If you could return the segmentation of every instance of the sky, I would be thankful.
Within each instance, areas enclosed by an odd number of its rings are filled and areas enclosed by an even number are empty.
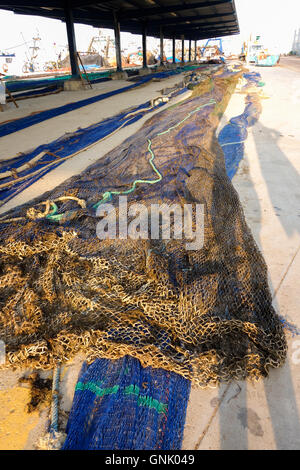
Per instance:
[[[277,46],[282,53],[289,52],[292,48],[294,34],[295,30],[300,28],[300,0],[235,0],[236,8],[241,32],[240,37],[247,39],[251,33],[255,35],[260,35],[263,41],[270,46]]]
[[[276,47],[281,53],[288,52],[292,49],[294,30],[300,28],[300,0],[235,0],[241,34],[224,40],[224,44],[236,53],[240,52],[243,40],[249,39],[250,34],[259,35],[267,47]],[[55,59],[55,53],[67,44],[67,38],[65,24],[60,21],[34,16],[15,15],[14,13],[0,10],[0,51],[9,50],[16,53],[20,57],[24,58],[28,46],[32,38],[38,32],[40,37],[41,57],[49,59]],[[86,51],[92,37],[98,35],[98,29],[76,23],[75,27],[77,46],[78,51]],[[139,47],[141,45],[141,36],[132,35],[128,33],[121,33],[121,43],[124,48],[134,39]],[[148,48],[158,46],[158,40],[148,39]],[[23,43],[28,40],[28,45]],[[109,32],[103,29],[102,32]],[[113,36],[113,31],[109,33]]]

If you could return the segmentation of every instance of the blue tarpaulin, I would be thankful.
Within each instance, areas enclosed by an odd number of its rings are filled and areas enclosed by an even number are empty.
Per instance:
[[[74,102],[58,107],[47,110],[6,123],[0,125],[0,137],[13,133],[39,123],[52,118],[94,103],[98,102],[110,97],[133,89],[151,80],[154,76],[157,78],[166,78],[175,74],[181,73],[184,69],[178,69],[169,71],[157,73],[141,77],[138,83],[134,83],[122,88],[101,94],[82,100]]]

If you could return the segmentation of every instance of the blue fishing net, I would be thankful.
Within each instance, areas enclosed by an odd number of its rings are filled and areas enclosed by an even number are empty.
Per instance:
[[[255,93],[247,96],[245,100],[246,104],[244,112],[240,115],[230,119],[229,123],[221,130],[218,137],[218,141],[223,150],[225,162],[226,172],[231,180],[237,171],[240,162],[244,156],[244,142],[246,141],[248,134],[247,128],[254,125],[257,121],[261,113],[261,105],[260,100]]]
[[[143,368],[138,360],[130,356],[126,356],[121,359],[113,361],[105,359],[98,359],[91,365],[84,364],[75,389],[75,394],[66,430],[67,436],[63,450],[74,450],[165,450],[180,449],[182,440],[187,406],[190,390],[190,382],[177,374],[160,369],[154,369],[150,367]]]
[[[108,136],[121,127],[126,127],[141,119],[147,113],[151,113],[151,104],[148,100],[146,103],[130,109],[110,118],[101,121],[83,129],[79,129],[75,132],[67,134],[60,138],[48,144],[41,145],[35,149],[12,159],[0,162],[0,174],[8,171],[10,174],[5,178],[1,178],[0,183],[0,200],[3,204],[7,202],[36,181],[49,172],[61,165],[67,157],[99,141],[104,137]],[[184,92],[187,88],[183,88],[172,91],[172,97],[178,96]],[[42,153],[45,155],[33,164],[30,164],[36,156]],[[13,172],[15,169],[18,173],[18,179],[14,178]],[[163,106],[163,101],[154,108],[157,109]]]
[[[6,80],[6,87],[11,93],[18,92],[22,92],[27,90],[31,90],[51,86],[63,86],[63,83],[72,77],[69,75],[63,75],[59,77],[50,78],[18,80]],[[107,72],[99,73],[88,73],[89,80],[93,83],[110,80],[110,74]],[[85,77],[85,74],[82,75]]]
[[[150,81],[154,78],[159,79],[167,78],[170,76],[181,73],[186,69],[182,68],[178,68],[178,69],[166,71],[139,77],[139,81],[137,83],[133,83],[125,87],[119,89],[104,93],[85,99],[47,110],[6,123],[0,125],[0,137],[13,133],[44,121],[63,114],[100,101],[110,97],[127,91],[135,88]],[[41,81],[41,86],[45,86],[45,81]],[[104,79],[99,79],[97,81],[101,81]]]
[[[243,87],[243,89],[246,89],[251,87],[252,86],[264,86],[264,84],[261,80],[261,76],[259,72],[251,71],[253,72],[248,72],[243,74],[244,78],[248,81],[247,82]]]

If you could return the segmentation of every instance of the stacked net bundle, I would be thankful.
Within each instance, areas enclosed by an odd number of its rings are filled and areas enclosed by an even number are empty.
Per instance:
[[[125,357],[117,361],[98,359],[88,366],[84,364],[75,389],[75,394],[66,430],[67,436],[63,446],[63,450],[156,450],[181,449],[187,404],[190,391],[190,381],[175,373],[149,367],[143,368],[138,360],[129,356]]]
[[[223,153],[216,140],[215,131],[221,115],[238,78],[239,74],[218,72],[195,90],[192,97],[177,105],[172,106],[149,119],[139,131],[78,176],[74,177],[42,197],[8,213],[0,225],[1,255],[1,302],[0,337],[6,342],[7,366],[29,366],[48,368],[72,358],[78,351],[84,352],[89,363],[99,357],[116,359],[129,355],[140,360],[142,365],[173,371],[201,386],[235,379],[256,378],[266,375],[270,366],[279,367],[286,357],[286,343],[281,323],[274,310],[268,285],[266,265],[246,224],[239,198],[226,173]],[[100,240],[96,235],[97,218],[95,209],[107,200],[116,205],[118,194],[128,194],[128,212],[133,203],[141,203],[148,208],[153,204],[202,205],[204,212],[204,246],[195,250],[188,250],[185,239],[150,239],[112,239]]]

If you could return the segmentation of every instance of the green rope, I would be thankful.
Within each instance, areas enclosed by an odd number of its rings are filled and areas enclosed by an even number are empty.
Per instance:
[[[147,139],[148,141],[148,151],[150,152],[151,156],[149,162],[151,166],[154,171],[158,176],[159,177],[153,180],[141,179],[137,179],[133,182],[131,187],[127,190],[123,191],[108,191],[104,193],[103,194],[102,199],[94,205],[93,204],[93,208],[97,209],[100,205],[107,201],[111,200],[113,195],[126,195],[131,193],[136,189],[136,185],[139,184],[154,184],[162,180],[162,176],[161,174],[154,164],[153,161],[155,157],[151,147],[152,144],[151,139]]]
[[[168,410],[168,405],[161,402],[149,395],[142,395],[140,387],[134,384],[129,385],[124,388],[120,389],[120,385],[115,385],[111,387],[104,388],[98,387],[97,383],[91,382],[82,383],[84,382],[78,382],[75,388],[75,391],[85,391],[87,390],[95,394],[96,396],[101,397],[108,395],[117,394],[118,392],[125,395],[133,395],[137,398],[137,402],[138,406],[147,407],[151,409],[156,409],[157,412],[166,414]]]
[[[100,205],[105,203],[111,200],[113,195],[126,195],[134,192],[138,184],[153,184],[157,183],[161,181],[163,177],[157,168],[154,163],[155,156],[152,150],[152,141],[148,137],[148,151],[151,156],[149,160],[149,163],[153,170],[156,174],[157,178],[152,180],[144,179],[138,179],[134,180],[134,181],[129,189],[121,191],[107,191],[102,194],[102,199],[92,206],[96,210]],[[217,103],[214,99],[210,99],[209,102],[197,107],[192,111],[190,112],[179,122],[176,125],[172,126],[166,130],[155,135],[155,137],[167,134],[178,127],[188,119],[195,113],[201,109],[205,107],[210,106]],[[46,218],[55,222],[59,222],[64,215],[65,214],[57,214],[57,208],[53,211]]]
[[[92,208],[96,209],[102,204],[107,202],[107,201],[111,200],[113,195],[126,195],[132,193],[136,188],[137,184],[154,184],[162,180],[163,177],[155,165],[153,161],[154,161],[155,156],[152,150],[152,143],[151,139],[147,139],[148,141],[148,152],[150,153],[151,157],[149,161],[150,164],[155,173],[158,175],[158,178],[154,180],[144,180],[136,179],[131,185],[130,189],[123,191],[108,191],[103,194],[102,199],[95,204]],[[155,137],[167,134],[178,127],[195,113],[201,109],[216,103],[216,100],[210,99],[211,100],[203,105],[199,106],[192,111],[187,114],[184,119],[179,122],[175,125],[162,132],[158,133]]]
[[[157,134],[156,136],[160,136],[165,134],[178,127],[195,113],[199,111],[200,109],[213,104],[216,104],[216,101],[212,99],[209,102],[203,105],[199,106],[189,113],[187,115],[185,118],[174,126],[171,127],[165,131],[162,132]]]

